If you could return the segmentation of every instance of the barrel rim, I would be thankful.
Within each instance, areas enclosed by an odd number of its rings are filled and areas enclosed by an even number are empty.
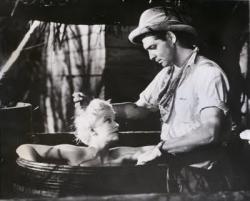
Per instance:
[[[29,103],[21,102],[18,102],[15,106],[5,107],[0,108],[0,110],[7,110],[16,109],[29,107],[33,106]]]
[[[164,168],[169,167],[168,164],[161,163],[157,164],[141,165],[125,165],[123,166],[119,165],[115,166],[111,165],[95,166],[73,165],[61,164],[49,163],[41,162],[31,161],[18,157],[16,160],[16,162],[19,166],[24,167],[26,167],[32,169],[41,169],[50,171],[51,169],[70,170],[74,169],[95,170],[102,170],[107,169],[105,170],[114,169],[124,169],[122,168],[131,169],[139,169],[151,167],[155,167]]]

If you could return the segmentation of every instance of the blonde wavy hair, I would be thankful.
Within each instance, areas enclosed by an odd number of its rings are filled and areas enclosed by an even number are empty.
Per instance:
[[[75,128],[76,130],[75,135],[78,142],[80,141],[87,145],[88,145],[90,141],[94,131],[95,125],[96,120],[101,117],[104,113],[106,111],[110,111],[114,112],[113,108],[109,101],[105,101],[100,99],[93,99],[86,108],[81,111],[75,118]]]

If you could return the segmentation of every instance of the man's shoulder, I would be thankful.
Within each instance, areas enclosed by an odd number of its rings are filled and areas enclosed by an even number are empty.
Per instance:
[[[212,68],[217,68],[221,69],[219,65],[214,61],[212,61],[212,60],[200,55],[198,55],[196,61],[195,60],[195,64],[199,69],[199,67],[211,69]]]
[[[203,56],[198,55],[195,64],[194,72],[200,76],[204,75],[205,76],[217,76],[221,75],[226,76],[224,72],[220,66],[215,62]]]
[[[198,83],[204,84],[202,83],[207,82],[215,82],[225,83],[227,89],[229,89],[230,88],[229,83],[227,76],[220,66],[215,62],[203,56],[198,56],[193,69],[193,74],[192,79],[195,80],[196,85]]]

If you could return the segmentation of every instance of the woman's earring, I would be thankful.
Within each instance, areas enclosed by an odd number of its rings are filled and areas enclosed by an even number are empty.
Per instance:
[[[93,128],[90,128],[92,135],[97,135],[97,134]]]

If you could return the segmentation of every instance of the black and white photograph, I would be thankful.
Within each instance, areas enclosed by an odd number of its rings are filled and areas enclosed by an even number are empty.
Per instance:
[[[19,200],[30,201],[166,201],[250,201],[250,71],[249,50],[250,2],[246,0],[0,0],[0,200],[13,201]]]

